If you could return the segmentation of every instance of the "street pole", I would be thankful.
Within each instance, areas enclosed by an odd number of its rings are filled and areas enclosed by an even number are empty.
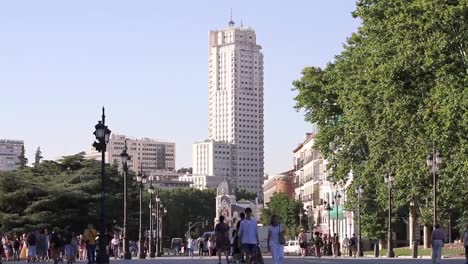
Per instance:
[[[358,246],[357,244],[358,251],[358,255],[359,257],[363,257],[362,245],[362,241],[361,222],[361,199],[363,190],[362,186],[359,186],[356,190],[358,197]]]
[[[105,110],[103,106],[102,111],[102,120],[95,126],[95,130],[94,134],[98,142],[94,142],[93,145],[96,149],[101,152],[101,177],[100,200],[100,216],[98,248],[96,260],[97,264],[104,264],[109,263],[109,256],[107,250],[107,237],[106,230],[105,207],[105,156],[107,144],[109,142],[111,131],[105,124]]]
[[[150,220],[150,233],[149,244],[150,258],[154,258],[155,256],[154,248],[153,244],[154,240],[153,235],[153,214],[153,206],[152,202],[153,196],[152,192],[150,192],[150,199],[149,206],[150,214],[149,212]],[[150,187],[152,187],[151,185]]]
[[[144,245],[144,240],[143,242],[144,236],[143,237],[142,218],[142,209],[143,203],[142,199],[143,193],[143,183],[141,179],[142,178],[140,178],[139,183],[139,208],[140,206],[139,215],[139,241],[138,256],[140,259],[144,259],[145,257],[143,249]],[[141,177],[143,176],[141,175],[137,177]]]
[[[159,243],[160,243],[159,236],[159,207],[160,201],[158,196],[156,196],[156,213],[155,217],[156,223],[156,256],[160,257],[160,253],[159,248],[160,250]]]
[[[435,227],[437,224],[437,164],[436,155],[435,141],[433,144],[433,164],[432,168],[433,180],[433,195],[434,199],[433,210],[434,211],[433,216],[433,228],[435,231]]]
[[[124,145],[124,149],[120,156],[121,156],[123,165],[123,176],[124,206],[123,215],[124,213],[123,230],[123,247],[124,253],[123,255],[124,259],[130,259],[132,258],[131,254],[129,250],[128,238],[127,217],[127,192],[128,188],[127,187],[128,167],[127,163],[130,158],[127,152],[127,142],[125,139]]]
[[[389,193],[389,197],[388,220],[388,231],[387,238],[388,248],[387,257],[392,258],[396,255],[395,254],[393,250],[392,237],[392,225],[391,221],[392,203],[392,192],[394,177],[393,173],[389,172],[390,173],[387,173],[384,179],[388,189]]]

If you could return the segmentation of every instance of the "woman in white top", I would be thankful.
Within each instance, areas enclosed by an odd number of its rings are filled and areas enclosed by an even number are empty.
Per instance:
[[[271,218],[271,224],[268,231],[268,238],[267,243],[268,251],[271,251],[273,264],[282,264],[284,259],[284,245],[281,244],[279,240],[280,235],[284,237],[284,227],[280,222],[280,218],[276,215],[272,215]]]

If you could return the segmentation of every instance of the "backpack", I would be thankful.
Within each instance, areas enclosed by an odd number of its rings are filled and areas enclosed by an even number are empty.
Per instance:
[[[353,246],[356,244],[356,240],[353,236],[350,240],[350,245]]]

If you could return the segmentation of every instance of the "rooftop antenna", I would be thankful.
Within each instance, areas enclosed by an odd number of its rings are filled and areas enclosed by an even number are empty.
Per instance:
[[[230,10],[230,19],[229,26],[232,27],[233,27],[235,23],[234,22],[232,16],[232,7]]]

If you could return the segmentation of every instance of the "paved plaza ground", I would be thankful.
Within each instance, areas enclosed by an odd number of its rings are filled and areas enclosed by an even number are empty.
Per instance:
[[[395,259],[377,258],[343,258],[320,258],[320,259],[309,257],[304,258],[296,257],[286,257],[284,264],[316,263],[327,264],[370,264],[374,263],[389,264],[393,263],[400,264],[430,264],[431,260],[427,258],[423,259],[393,258]],[[218,262],[217,258],[212,257],[208,258],[206,257],[202,259],[197,258],[193,259],[189,259],[186,257],[168,257],[164,258],[146,259],[142,260],[136,259],[130,261],[116,260],[111,260],[111,263],[116,264],[148,264],[152,263],[157,264],[183,264],[187,263],[194,264],[217,264]],[[442,264],[446,263],[449,264],[465,264],[465,259],[443,259]],[[265,256],[265,264],[272,264],[271,258]],[[225,260],[223,260],[222,264],[226,264]]]

